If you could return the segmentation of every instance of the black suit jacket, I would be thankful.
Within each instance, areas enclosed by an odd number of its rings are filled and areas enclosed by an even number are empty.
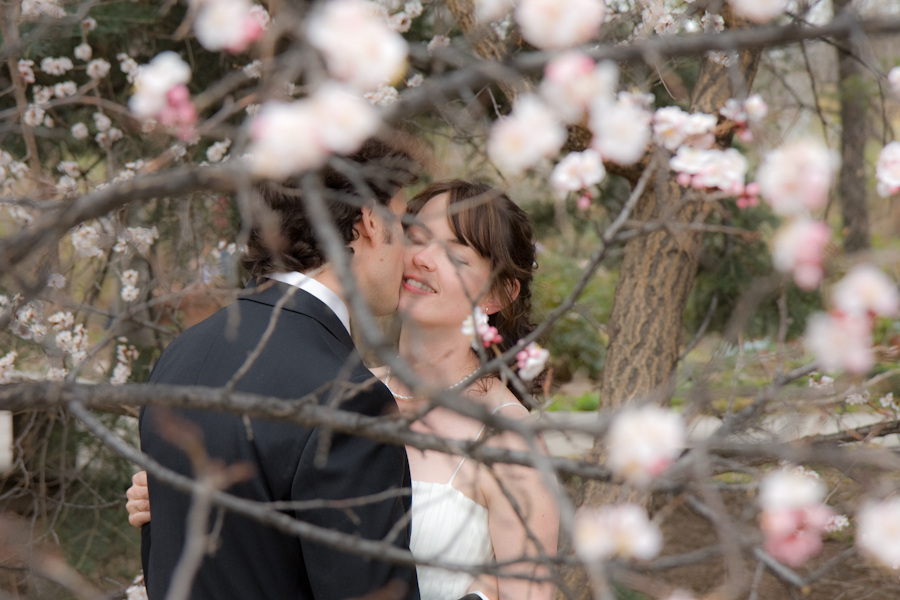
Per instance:
[[[182,409],[174,414],[195,423],[202,430],[208,454],[229,464],[244,460],[255,467],[255,477],[228,490],[232,494],[259,501],[291,501],[352,498],[410,485],[405,449],[346,435],[333,435],[326,465],[321,469],[314,464],[321,431],[272,421],[252,419],[252,441],[241,417],[226,413]],[[415,570],[346,554],[280,532],[235,514],[225,513],[217,550],[205,559],[196,578],[191,597],[196,600],[343,600],[365,595],[398,578],[408,586],[408,600],[419,600]],[[360,361],[348,332],[334,313],[318,299],[299,289],[281,312],[274,332],[258,359],[235,387],[239,391],[289,399],[311,393],[341,375],[354,384],[373,378]],[[236,303],[184,332],[165,349],[149,380],[154,383],[223,387],[262,338],[277,302],[291,287],[272,281],[257,287],[249,287]],[[142,528],[142,561],[150,600],[163,600],[184,544],[189,498],[149,477],[152,522]],[[316,525],[375,540],[384,538],[409,508],[408,495],[354,509],[355,516],[333,509],[296,512],[296,518]],[[187,457],[155,431],[161,409],[148,407],[141,412],[141,449],[164,465],[184,475],[193,475]],[[389,392],[380,382],[341,405],[345,409],[369,415],[382,415],[395,405]],[[395,546],[408,549],[408,527],[396,539]]]

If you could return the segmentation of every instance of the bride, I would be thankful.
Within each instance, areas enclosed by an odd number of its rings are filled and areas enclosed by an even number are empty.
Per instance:
[[[434,183],[409,202],[409,213],[416,217],[407,230],[408,240],[398,311],[403,319],[399,347],[400,355],[424,382],[452,390],[508,419],[531,419],[525,406],[497,376],[483,377],[461,390],[458,386],[479,368],[479,356],[473,349],[472,335],[463,334],[462,325],[476,305],[503,338],[495,341],[496,350],[506,350],[531,330],[529,316],[535,253],[532,228],[525,213],[505,195],[487,186],[460,181]],[[553,492],[533,468],[498,463],[490,467],[458,456],[406,447],[413,489],[411,551],[416,558],[478,567],[495,562],[505,565],[502,572],[520,577],[477,576],[430,567],[417,567],[421,600],[449,600],[473,592],[488,600],[547,600],[555,593],[546,568],[523,558],[555,555],[558,532],[558,511]],[[513,450],[529,450],[525,440],[510,431],[489,435],[482,423],[442,407],[429,408],[429,399],[418,396],[384,369],[373,369],[393,393],[402,414],[421,415],[410,427],[415,431],[458,440],[483,440],[485,445]],[[138,527],[150,520],[145,472],[140,472],[128,492],[129,522]]]

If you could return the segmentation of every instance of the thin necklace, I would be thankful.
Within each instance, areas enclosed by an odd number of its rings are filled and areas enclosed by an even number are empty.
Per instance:
[[[389,367],[384,384],[392,395],[398,400],[409,401],[416,399],[416,396],[406,396],[398,394],[391,389],[389,385],[389,382],[391,378],[391,372]],[[480,366],[456,383],[446,388],[445,391],[448,391],[458,387],[468,379],[480,369]]]

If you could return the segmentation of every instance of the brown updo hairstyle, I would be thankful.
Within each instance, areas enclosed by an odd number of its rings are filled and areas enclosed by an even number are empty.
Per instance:
[[[433,183],[408,202],[408,214],[415,215],[434,197],[444,193],[448,194],[448,221],[451,230],[458,239],[472,248],[482,257],[490,260],[491,274],[489,293],[493,293],[503,306],[501,310],[489,316],[489,324],[496,327],[503,339],[498,346],[504,352],[534,329],[531,319],[533,274],[536,269],[534,231],[528,215],[504,193],[485,184],[454,180]],[[519,288],[518,295],[513,299],[517,283]]]

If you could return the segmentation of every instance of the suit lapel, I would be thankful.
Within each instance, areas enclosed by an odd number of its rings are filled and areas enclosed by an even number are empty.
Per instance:
[[[251,282],[239,296],[239,300],[250,301],[274,307],[288,293],[293,289],[293,296],[285,302],[283,309],[308,316],[316,320],[337,339],[350,350],[355,350],[355,346],[349,333],[340,320],[331,309],[316,297],[303,290],[275,280],[267,280],[261,284]]]

